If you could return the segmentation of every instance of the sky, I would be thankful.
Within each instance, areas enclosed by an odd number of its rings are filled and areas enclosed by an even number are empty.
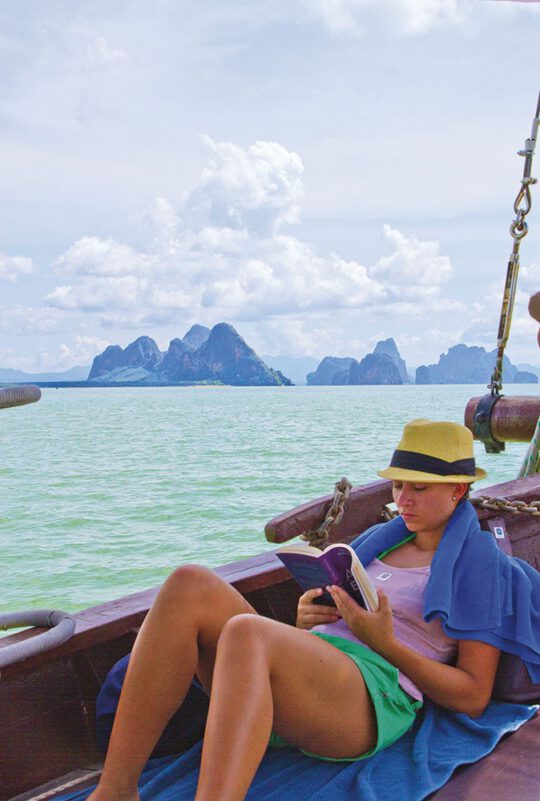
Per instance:
[[[231,323],[259,354],[363,357],[378,340],[393,336],[409,367],[432,362],[458,342],[494,349],[511,238],[509,232],[524,165],[517,152],[530,134],[540,86],[540,3],[493,0],[203,0],[0,0],[0,366],[35,372],[87,364],[110,343],[125,346],[142,334],[153,337],[163,350],[193,324]],[[529,294],[540,289],[540,190],[533,186],[529,233],[521,243],[521,272],[508,353],[513,362],[538,364],[537,326],[526,313]],[[540,151],[532,174],[540,174]]]

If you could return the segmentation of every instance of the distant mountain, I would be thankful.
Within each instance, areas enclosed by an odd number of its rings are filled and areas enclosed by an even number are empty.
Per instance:
[[[394,339],[392,337],[377,343],[373,353],[376,355],[381,355],[388,356],[393,362],[397,368],[403,383],[413,383],[408,373],[405,361],[402,359]]]
[[[195,350],[205,343],[208,339],[211,333],[210,329],[204,326],[198,324],[194,324],[185,335],[182,341],[189,349]]]
[[[534,374],[540,378],[540,367],[526,363],[521,363],[516,365],[518,370],[528,372]]]
[[[397,385],[410,382],[405,363],[400,354],[394,340],[390,338],[386,340],[377,342],[373,353],[367,355],[360,361],[350,357],[325,357],[314,372],[307,374],[307,384],[314,385]]]
[[[59,372],[31,373],[9,368],[0,368],[0,382],[11,382],[16,383],[67,381],[77,381],[86,380],[89,374],[90,366],[76,366],[65,371]]]
[[[98,379],[119,382],[125,381],[144,380],[145,375],[153,373],[164,357],[154,340],[147,336],[141,336],[124,349],[117,345],[109,345],[103,353],[95,357],[92,366],[88,379],[90,381]]]
[[[351,385],[399,385],[404,383],[398,367],[390,356],[383,354],[372,353],[366,355],[359,363],[355,361],[350,367],[347,384]]]
[[[494,368],[497,352],[496,348],[489,353],[482,347],[459,344],[450,348],[447,354],[441,354],[438,364],[420,365],[416,371],[416,384],[480,384],[489,382]],[[503,381],[507,383],[538,383],[539,377],[531,372],[521,371],[511,363],[505,355],[503,362]]]
[[[107,347],[103,353],[95,357],[88,381],[111,382],[186,383],[197,383],[214,382],[238,386],[263,386],[290,385],[291,381],[280,372],[269,368],[247,344],[231,325],[221,322],[210,330],[200,326],[193,326],[183,339],[175,338],[170,342],[167,352],[162,353],[153,339],[146,336],[140,337],[124,349],[117,345]]]
[[[307,372],[314,371],[317,367],[319,360],[312,357],[291,357],[279,355],[275,356],[261,355],[262,360],[270,367],[280,371],[286,375],[293,381],[295,385],[305,385],[307,382]]]
[[[347,373],[352,363],[357,361],[351,357],[339,357],[326,356],[322,360],[315,371],[307,374],[307,385],[333,385],[336,376]],[[347,383],[341,381],[338,383]]]

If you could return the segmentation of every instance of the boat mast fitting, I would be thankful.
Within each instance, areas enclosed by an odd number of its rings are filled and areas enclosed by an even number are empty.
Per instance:
[[[473,417],[472,426],[466,422],[472,429],[474,437],[483,442],[487,453],[498,453],[505,449],[505,443],[496,438],[493,431],[492,422],[495,408],[501,397],[504,352],[509,338],[520,263],[520,242],[528,234],[528,226],[525,219],[531,209],[531,186],[538,182],[532,175],[532,163],[537,141],[540,122],[540,94],[539,92],[530,138],[526,139],[524,148],[517,153],[525,159],[521,186],[514,202],[515,218],[510,226],[510,233],[513,240],[513,245],[507,268],[506,278],[500,315],[497,339],[497,353],[495,365],[488,388],[490,393],[481,398],[477,404]]]

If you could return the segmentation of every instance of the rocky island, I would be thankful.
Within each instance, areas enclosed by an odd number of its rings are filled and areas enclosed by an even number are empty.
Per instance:
[[[402,358],[393,337],[378,342],[373,352],[367,355],[359,361],[351,357],[325,357],[314,372],[308,373],[307,378],[308,385],[396,385],[409,383],[424,384],[488,384],[495,364],[497,350],[487,352],[483,347],[461,344],[451,347],[447,354],[441,354],[438,364],[422,365],[417,368],[415,381],[409,376],[405,362]],[[505,355],[503,363],[503,379],[505,383],[538,383],[538,376],[530,371],[517,369]]]
[[[307,371],[318,363],[310,357],[259,357],[231,325],[221,322],[211,329],[201,325],[193,325],[183,338],[173,338],[165,352],[161,352],[156,342],[150,336],[141,336],[124,348],[118,345],[109,346],[95,358],[91,367],[76,367],[62,373],[29,374],[13,369],[0,369],[0,383],[34,383],[43,386],[163,386],[212,384],[242,386],[289,386],[293,383],[284,373],[294,369],[295,383],[303,384],[305,378],[309,386],[432,384],[487,384],[491,377],[496,357],[496,349],[488,352],[483,347],[460,344],[451,347],[446,354],[441,354],[438,363],[418,366],[414,380],[410,374],[393,338],[378,341],[372,352],[362,358],[325,356],[315,369]],[[504,356],[503,383],[538,383],[540,370],[528,364],[515,366]]]
[[[308,385],[398,385],[411,382],[406,369],[406,364],[400,355],[394,340],[391,338],[378,342],[373,352],[365,356],[361,361],[348,357],[341,358],[326,356],[319,365],[316,371],[308,374],[307,379]]]
[[[484,347],[459,344],[450,348],[447,354],[441,354],[437,364],[423,365],[419,366],[416,371],[416,384],[484,384],[490,381],[497,355],[497,349],[487,352]],[[505,383],[538,383],[538,376],[531,372],[520,370],[511,363],[506,355],[503,359],[503,379]]]
[[[220,322],[211,329],[198,325],[193,326],[182,339],[173,338],[166,353],[161,352],[153,339],[147,336],[141,336],[124,349],[118,345],[108,346],[102,353],[95,357],[88,378],[88,384],[188,385],[210,383],[238,386],[274,386],[291,385],[291,381],[279,371],[269,368],[230,324]]]

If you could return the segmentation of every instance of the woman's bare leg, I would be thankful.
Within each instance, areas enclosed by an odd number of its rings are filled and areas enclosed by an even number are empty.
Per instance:
[[[291,743],[313,753],[336,758],[357,756],[373,748],[376,741],[377,728],[373,707],[361,673],[351,659],[328,643],[310,633],[263,618],[242,615],[230,620],[224,628],[219,642],[196,801],[243,801],[264,753],[272,728]]]
[[[143,624],[134,646],[116,715],[101,781],[91,797],[93,801],[113,801],[136,798],[138,778],[167,722],[181,704],[196,672],[206,689],[210,690],[217,644],[224,625],[232,616],[255,611],[239,593],[208,569],[192,565],[178,568],[165,582]]]

